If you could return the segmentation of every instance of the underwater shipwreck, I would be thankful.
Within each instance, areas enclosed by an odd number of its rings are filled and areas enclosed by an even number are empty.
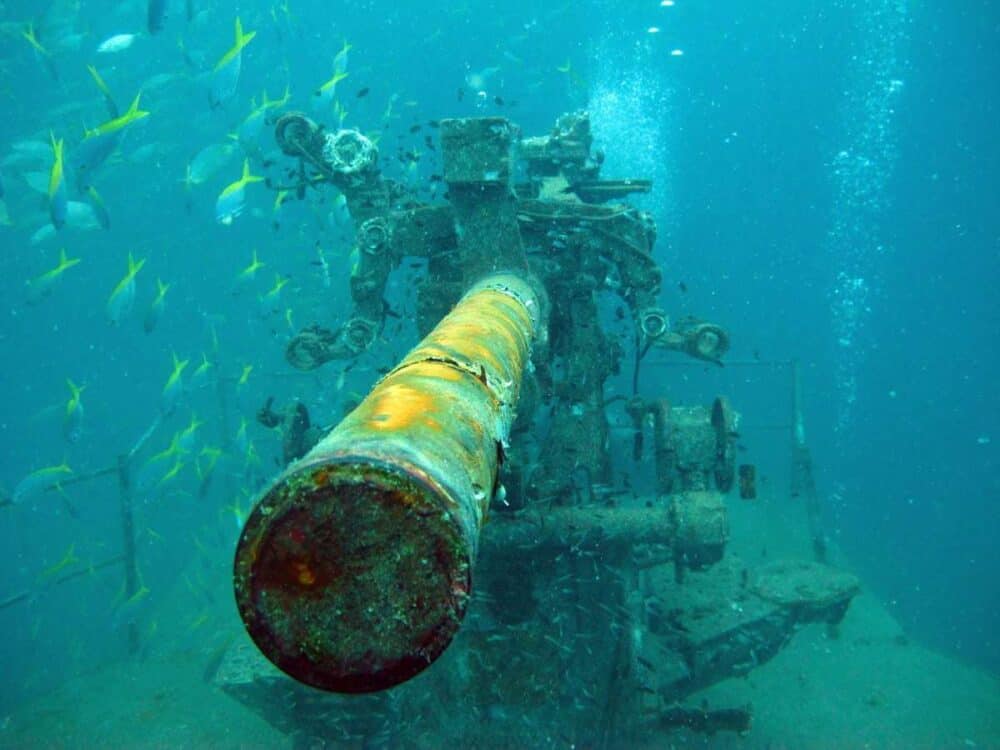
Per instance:
[[[304,747],[375,746],[432,747],[454,739],[466,747],[627,747],[665,730],[752,732],[752,707],[688,704],[689,696],[724,679],[748,674],[778,653],[803,626],[838,624],[860,587],[855,576],[829,566],[798,401],[792,431],[792,496],[805,507],[813,558],[746,564],[728,550],[727,504],[756,497],[755,466],[737,463],[738,407],[722,396],[703,404],[675,404],[667,381],[654,397],[638,395],[638,367],[652,347],[715,366],[729,350],[730,333],[715,323],[689,317],[676,320],[656,305],[662,274],[653,256],[656,223],[626,199],[651,188],[644,179],[602,179],[603,154],[593,149],[588,114],[580,111],[561,116],[547,136],[523,137],[514,123],[499,117],[441,120],[444,202],[424,203],[413,189],[380,174],[377,146],[358,130],[330,131],[297,112],[276,121],[276,141],[299,175],[293,189],[341,191],[356,229],[356,260],[349,279],[354,313],[339,326],[325,320],[298,331],[285,350],[291,367],[321,372],[325,362],[350,360],[380,345],[386,281],[394,268],[415,256],[427,264],[416,293],[419,341],[329,433],[312,428],[300,405],[282,415],[266,410],[267,425],[280,430],[289,465],[260,496],[241,534],[233,572],[238,610],[252,640],[231,644],[213,677],[216,684]],[[629,451],[613,450],[608,418],[611,407],[627,415],[632,435]],[[633,331],[631,346],[608,334],[600,300],[616,299],[615,319]],[[632,394],[608,395],[606,380],[621,373],[632,377]]]

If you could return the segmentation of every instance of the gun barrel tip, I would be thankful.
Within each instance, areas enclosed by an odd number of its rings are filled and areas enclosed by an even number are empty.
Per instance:
[[[449,513],[442,511],[440,495],[422,483],[399,473],[343,464],[299,469],[274,486],[249,517],[237,550],[235,566],[237,604],[248,631],[262,652],[282,670],[304,683],[332,692],[361,693],[386,689],[410,679],[431,664],[449,645],[463,619],[471,583],[471,551]]]

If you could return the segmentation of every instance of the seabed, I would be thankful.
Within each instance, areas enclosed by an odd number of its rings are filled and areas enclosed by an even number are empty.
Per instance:
[[[274,673],[269,694],[270,711],[256,711],[218,686],[223,647],[253,649],[231,602],[231,580],[220,565],[212,621],[226,624],[209,632],[190,629],[190,623],[181,617],[171,638],[162,615],[156,643],[144,644],[140,656],[72,677],[46,695],[15,708],[0,731],[0,748],[300,748],[438,747],[489,748],[524,748],[525,718],[496,704],[476,707],[448,705],[447,695],[435,715],[408,715],[405,698],[432,687],[434,671],[460,668],[449,653],[422,675],[397,690],[404,696],[393,708],[399,722],[364,739],[345,737],[337,715],[340,708],[352,712],[364,701],[392,701],[392,691],[377,697],[328,697]],[[1000,680],[928,648],[911,638],[864,583],[839,626],[807,625],[774,657],[744,677],[725,680],[689,697],[685,707],[753,707],[750,732],[696,733],[685,728],[650,730],[634,748],[913,748],[1000,748]],[[730,501],[732,535],[728,553],[747,561],[811,558],[800,505],[763,497],[754,505]],[[571,714],[537,730],[535,747],[600,747],[597,742],[574,736]],[[310,696],[325,704],[318,722],[330,725],[329,737],[318,738],[314,714],[309,732],[296,731],[295,722]],[[163,610],[177,612],[187,596],[181,584]],[[850,570],[850,564],[832,552],[834,564]],[[450,650],[462,650],[462,633]]]

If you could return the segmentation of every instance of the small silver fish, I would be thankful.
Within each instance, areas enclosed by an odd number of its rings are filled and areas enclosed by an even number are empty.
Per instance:
[[[107,54],[120,52],[130,48],[137,37],[137,34],[117,34],[110,37],[100,44],[97,49],[97,53],[102,54]]]

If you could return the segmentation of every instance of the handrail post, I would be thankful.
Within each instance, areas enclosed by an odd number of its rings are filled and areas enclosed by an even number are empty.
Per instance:
[[[138,574],[136,560],[136,550],[134,530],[133,505],[130,465],[129,455],[123,454],[118,456],[118,474],[123,537],[123,548],[125,576],[123,600],[127,602],[138,592]],[[138,625],[133,617],[126,622],[128,650],[130,656],[137,655],[139,648]]]

